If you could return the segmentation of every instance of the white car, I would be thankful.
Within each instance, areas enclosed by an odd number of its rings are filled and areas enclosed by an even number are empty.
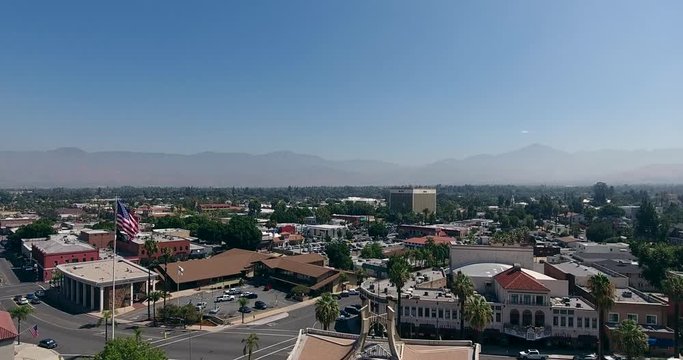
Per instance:
[[[359,295],[359,293],[357,289],[349,289],[348,292],[348,294],[352,296]]]
[[[23,297],[18,300],[15,302],[19,305],[27,305],[29,304],[29,300],[25,297]]]

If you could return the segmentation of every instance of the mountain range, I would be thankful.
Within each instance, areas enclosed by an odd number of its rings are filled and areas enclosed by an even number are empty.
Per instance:
[[[87,152],[77,148],[64,148],[48,151],[0,151],[0,188],[52,187],[143,186],[210,186],[215,187],[246,186],[250,187],[371,185],[450,184],[584,185],[602,181],[615,184],[668,183],[680,183],[683,178],[683,149],[637,150],[630,151],[614,150],[585,151],[572,153],[561,151],[545,145],[534,144],[508,153],[479,155],[458,159],[448,159],[418,166],[406,166],[375,160],[350,160],[344,161],[328,160],[318,156],[283,152],[256,155],[244,153],[224,153],[206,152],[189,155],[117,151],[107,152]]]

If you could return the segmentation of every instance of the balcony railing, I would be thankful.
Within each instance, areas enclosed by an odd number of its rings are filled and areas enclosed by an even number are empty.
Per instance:
[[[548,326],[539,327],[529,326],[523,326],[508,324],[504,324],[504,331],[506,334],[518,337],[523,338],[529,341],[533,341],[545,338],[552,336],[552,328]]]

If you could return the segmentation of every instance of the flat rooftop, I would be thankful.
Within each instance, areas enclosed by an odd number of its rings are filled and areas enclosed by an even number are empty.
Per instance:
[[[148,277],[148,270],[140,266],[119,257],[115,264],[115,270],[113,268],[112,259],[101,260],[77,263],[63,264],[57,266],[58,270],[65,274],[65,276],[77,279],[90,284],[101,286],[111,285],[113,270],[116,275],[116,283],[126,284],[132,282],[147,281]],[[156,278],[156,273],[152,272],[152,279]]]
[[[402,290],[403,295],[410,294],[414,297],[418,297],[422,300],[455,301],[455,295],[451,294],[449,290],[445,289],[425,289],[420,287],[424,284],[423,280],[418,283],[418,277],[417,272],[414,272],[405,284]],[[372,280],[364,282],[361,286],[369,292],[373,293],[381,297],[391,296],[398,298],[397,288],[391,285],[389,278],[382,280]],[[422,276],[426,276],[429,278],[428,282],[446,278],[441,271],[425,270],[419,272]]]
[[[109,231],[99,229],[83,229],[82,232],[93,235],[96,234],[107,234],[111,232]]]
[[[565,273],[580,277],[588,276],[589,277],[595,275],[602,274],[609,277],[610,275],[592,267],[587,266],[574,262],[563,262],[565,263],[553,264],[549,264],[552,266]]]
[[[648,296],[629,288],[616,288],[615,291],[615,296],[614,301],[621,303],[632,303],[649,304],[647,303],[656,304],[661,304],[661,303]]]
[[[595,310],[594,306],[583,299],[579,297],[551,297],[550,301],[551,301],[551,308],[570,309]]]
[[[58,234],[56,235],[52,235],[48,238],[41,240],[30,241],[31,245],[36,247],[42,252],[46,254],[54,254],[78,252],[93,250],[96,249],[92,246],[82,242],[74,235],[64,235]]]
[[[152,239],[157,242],[173,242],[187,240],[189,241],[191,239],[185,237],[169,235],[165,234],[153,233],[141,233],[131,241],[138,244],[143,244],[147,240]]]

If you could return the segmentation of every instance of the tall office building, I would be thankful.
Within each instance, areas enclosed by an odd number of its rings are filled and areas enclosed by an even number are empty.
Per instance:
[[[394,189],[390,190],[389,203],[390,210],[400,212],[412,211],[418,213],[422,212],[427,208],[431,212],[436,212],[436,189],[410,188],[404,189]]]

